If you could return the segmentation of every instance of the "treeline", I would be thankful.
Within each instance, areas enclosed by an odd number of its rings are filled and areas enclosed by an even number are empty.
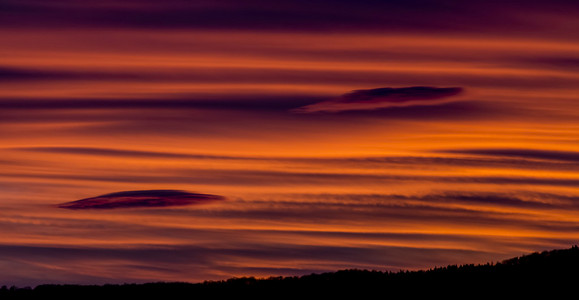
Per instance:
[[[175,299],[219,299],[233,297],[247,297],[262,299],[297,298],[306,299],[338,297],[352,297],[356,299],[367,299],[391,297],[415,298],[422,297],[441,296],[445,298],[462,298],[466,299],[496,297],[531,297],[546,296],[550,298],[568,293],[575,297],[579,286],[579,248],[575,246],[569,249],[547,251],[509,259],[502,262],[479,265],[453,265],[420,271],[410,271],[388,272],[361,270],[344,270],[335,272],[291,277],[273,277],[262,279],[251,277],[236,278],[220,281],[208,281],[201,283],[154,283],[93,286],[87,285],[40,285],[33,289],[29,288],[1,287],[0,292],[0,299],[17,298],[75,299],[120,297],[128,299],[142,298]]]

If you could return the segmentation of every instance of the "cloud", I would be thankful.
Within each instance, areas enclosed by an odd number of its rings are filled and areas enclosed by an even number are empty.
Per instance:
[[[50,98],[20,98],[16,100],[9,98],[0,99],[0,109],[9,110],[84,110],[103,109],[107,110],[148,109],[174,109],[178,110],[191,109],[219,110],[276,111],[284,112],[299,105],[304,105],[323,100],[320,96],[302,95],[289,96],[283,95],[261,95],[257,94],[245,97],[239,96],[208,97],[173,94],[167,94],[165,95],[157,95],[153,98],[126,99],[122,98],[109,98],[105,99],[95,98],[74,98],[70,99]],[[0,82],[3,76],[0,72]]]
[[[123,174],[100,174],[90,175],[69,173],[65,174],[47,174],[27,173],[4,171],[0,172],[1,176],[17,179],[35,178],[46,179],[59,179],[70,180],[71,182],[86,181],[147,184],[145,183],[189,184],[194,181],[198,184],[221,186],[329,186],[338,184],[342,186],[373,186],[396,185],[402,183],[418,182],[455,183],[474,183],[498,185],[568,186],[575,187],[579,185],[579,179],[562,177],[498,176],[430,176],[351,173],[314,172],[295,172],[227,169],[214,170],[210,169],[191,169],[183,170],[169,169],[164,172],[160,172],[153,175],[134,172]]]
[[[574,20],[577,4],[567,0],[539,1],[526,1],[524,6],[513,3],[481,1],[458,1],[442,3],[438,0],[378,1],[326,0],[314,1],[300,0],[274,3],[263,0],[234,1],[230,0],[216,1],[193,1],[171,0],[159,2],[147,0],[118,2],[109,0],[94,3],[68,0],[51,1],[3,0],[0,4],[0,24],[6,27],[84,28],[163,28],[278,30],[366,31],[371,30],[383,32],[435,32],[439,31],[460,32],[486,32],[544,34],[560,35],[568,22]],[[548,17],[554,14],[557,18],[546,25],[539,16]]]
[[[24,151],[47,153],[63,154],[86,155],[114,157],[128,157],[134,158],[136,157],[147,158],[188,159],[186,158],[195,159],[222,159],[233,160],[258,159],[251,157],[229,156],[202,154],[195,154],[149,151],[106,148],[90,147],[21,147],[19,148],[11,148],[9,149]]]
[[[575,56],[557,56],[553,57],[533,57],[522,59],[518,59],[522,65],[537,65],[543,67],[565,70],[573,71],[579,69],[579,57]]]
[[[124,208],[147,207],[157,207],[180,206],[189,205],[211,201],[222,200],[225,198],[216,195],[202,194],[198,194],[175,190],[145,190],[143,191],[128,191],[113,193],[66,203],[58,205],[59,208],[74,209],[109,209]]]
[[[281,202],[271,199],[233,201],[208,213],[204,210],[185,211],[168,209],[129,211],[125,218],[99,219],[40,217],[27,218],[15,216],[16,221],[0,220],[0,226],[13,225],[9,229],[45,238],[46,244],[20,244],[0,245],[0,252],[4,264],[16,271],[0,277],[7,284],[79,283],[88,284],[117,282],[170,281],[196,281],[225,278],[243,274],[254,276],[297,275],[348,268],[362,268],[388,270],[423,268],[458,263],[476,263],[514,255],[521,249],[537,249],[574,242],[560,235],[553,239],[548,231],[577,232],[576,222],[553,221],[548,216],[538,223],[536,213],[528,215],[523,212],[507,213],[496,210],[475,209],[480,205],[518,206],[530,200],[559,199],[572,201],[574,196],[528,194],[519,196],[508,193],[437,193],[416,196],[360,194],[322,194],[286,195],[288,201]],[[131,216],[160,216],[170,220],[208,220],[212,218],[231,220],[231,226],[226,228],[203,227],[207,222],[192,222],[202,227],[191,228],[188,222],[152,223],[130,223]],[[385,228],[397,228],[395,224],[424,224],[425,231],[400,232],[387,230],[352,231],[348,224],[359,224],[360,218],[369,224],[389,224]],[[499,228],[516,232],[538,228],[543,235],[518,237],[467,232],[465,228]],[[238,224],[263,223],[267,220],[299,225],[302,220],[314,221],[317,226],[289,226],[285,228],[263,226],[249,229]],[[107,243],[86,245],[61,244],[61,237],[81,234]],[[173,243],[153,244],[141,238],[153,236],[170,238]],[[438,232],[432,229],[445,224],[456,225],[457,232]],[[469,210],[459,207],[439,207],[447,202],[461,204],[473,204]],[[120,245],[116,243],[127,237],[134,238]],[[523,207],[541,209],[547,207],[529,205]],[[309,201],[304,203],[292,203],[296,199]],[[335,227],[337,221],[345,227]],[[28,225],[23,231],[22,223]],[[294,241],[306,241],[299,244]]]
[[[302,113],[327,112],[336,112],[358,110],[372,110],[384,108],[423,105],[434,105],[448,102],[448,99],[461,93],[463,89],[458,87],[442,88],[419,86],[414,87],[394,88],[381,88],[361,90],[356,90],[333,99],[304,106],[297,108],[292,111]]]
[[[282,247],[269,245],[265,242],[235,247],[217,248],[200,245],[185,245],[161,247],[116,248],[112,247],[96,248],[58,246],[0,245],[0,253],[15,271],[10,273],[0,274],[1,282],[30,284],[65,283],[91,284],[98,283],[148,282],[157,280],[174,281],[198,281],[216,279],[225,279],[241,273],[253,276],[264,276],[279,275],[290,276],[324,272],[348,268],[363,268],[395,270],[410,268],[412,269],[444,265],[452,263],[483,262],[490,259],[494,253],[467,249],[423,248],[388,246],[354,247],[350,246],[296,245]],[[265,263],[250,266],[239,264],[240,261],[257,261]],[[91,266],[92,273],[84,272],[78,266]],[[120,272],[116,277],[110,277],[113,271]],[[47,279],[46,274],[53,275]]]
[[[130,74],[98,72],[97,71],[91,72],[68,71],[49,69],[51,70],[39,69],[19,68],[5,67],[1,66],[0,69],[0,83],[6,82],[25,81],[36,81],[59,80],[108,80],[131,79],[138,78],[138,74]]]
[[[356,110],[342,111],[338,114],[330,114],[333,116],[346,117],[361,117],[366,118],[373,117],[383,119],[403,119],[426,120],[464,120],[483,119],[491,117],[495,118],[506,112],[506,108],[490,105],[481,101],[457,101],[448,103],[432,102],[417,103],[413,106],[390,107],[386,109],[362,110]],[[300,114],[304,116],[309,114]]]
[[[186,153],[151,151],[114,148],[94,147],[73,147],[51,146],[44,146],[40,147],[22,147],[0,148],[0,150],[10,150],[54,154],[86,155],[95,156],[120,158],[173,159],[223,160],[275,161],[284,163],[329,166],[341,165],[371,168],[380,167],[387,165],[412,167],[417,166],[422,169],[424,165],[435,166],[442,166],[509,167],[528,169],[546,169],[567,170],[576,168],[575,164],[570,164],[564,161],[536,160],[530,160],[525,157],[506,158],[502,157],[470,157],[408,156],[386,156],[336,157],[332,158],[320,157],[308,157],[256,156],[244,156],[218,155],[203,153]],[[0,164],[8,164],[13,165],[23,163],[12,160],[0,160]],[[565,157],[560,156],[559,160]],[[574,158],[570,155],[569,159]]]
[[[505,149],[476,149],[454,150],[444,151],[450,153],[468,154],[484,156],[513,157],[529,159],[550,160],[572,162],[579,163],[579,152],[567,151],[544,150],[526,149],[507,148]]]

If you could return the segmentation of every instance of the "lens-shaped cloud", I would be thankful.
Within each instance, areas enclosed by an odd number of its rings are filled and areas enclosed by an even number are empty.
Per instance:
[[[297,108],[292,111],[302,113],[327,112],[335,112],[361,110],[373,110],[382,108],[412,106],[431,105],[445,103],[452,97],[462,93],[463,89],[458,87],[443,88],[420,86],[415,87],[393,88],[381,88],[360,90],[356,90],[333,99],[304,106]]]
[[[141,191],[127,191],[108,194],[103,195],[60,204],[58,208],[75,209],[106,209],[156,207],[181,206],[196,204],[224,199],[224,197],[216,195],[191,193],[177,190],[145,190]]]

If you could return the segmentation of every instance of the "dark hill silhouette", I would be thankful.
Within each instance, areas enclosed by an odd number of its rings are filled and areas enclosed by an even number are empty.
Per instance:
[[[576,296],[576,289],[579,285],[579,248],[575,246],[569,249],[546,251],[509,259],[499,263],[488,263],[481,265],[454,265],[419,271],[384,272],[352,269],[328,273],[306,275],[299,277],[272,277],[265,279],[258,279],[251,277],[236,278],[220,281],[208,281],[201,283],[155,283],[94,286],[80,285],[40,285],[33,289],[29,288],[1,287],[0,292],[0,299],[30,298],[39,299],[108,299],[112,298],[135,299],[149,298],[166,299],[215,299],[234,298],[267,299],[291,298],[304,299],[321,299],[350,297],[356,299],[390,298],[394,297],[409,298],[443,297],[443,299],[454,298],[466,299],[515,297],[515,298],[544,296],[550,298],[564,294],[565,298]]]

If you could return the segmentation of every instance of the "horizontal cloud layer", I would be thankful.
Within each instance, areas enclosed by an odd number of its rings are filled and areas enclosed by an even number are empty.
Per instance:
[[[407,106],[440,104],[441,100],[445,100],[462,92],[462,88],[455,87],[447,88],[426,87],[422,86],[414,86],[416,87],[393,88],[381,88],[361,90],[357,90],[343,95],[337,98],[304,106],[294,110],[294,112],[304,113],[321,112],[336,112],[356,110],[371,110],[383,108]]]
[[[578,115],[579,59],[577,0],[477,1],[410,0],[406,1],[300,0],[293,1],[173,0],[78,1],[0,0],[1,51],[0,76],[0,265],[0,284],[85,283],[161,281],[193,281],[241,276],[297,275],[348,268],[393,270],[490,261],[544,249],[569,247],[579,236]],[[106,191],[126,191],[64,203],[59,203],[99,195]]]
[[[578,6],[575,2],[562,0],[552,1],[524,1],[524,6],[516,2],[503,2],[475,1],[443,3],[435,0],[389,1],[368,0],[363,2],[350,0],[332,1],[297,1],[272,3],[264,0],[244,1],[242,5],[237,1],[187,1],[175,0],[159,2],[155,1],[126,1],[121,5],[114,1],[100,1],[96,4],[85,2],[66,0],[52,1],[4,0],[0,12],[0,25],[14,27],[25,27],[36,26],[51,27],[144,28],[248,29],[269,30],[320,30],[333,31],[337,30],[414,31],[432,32],[441,31],[462,32],[466,31],[487,32],[518,32],[522,31],[557,34],[557,30],[573,20],[573,12],[577,12]],[[547,30],[541,21],[550,16],[557,16],[550,21],[551,25]]]
[[[182,159],[188,158],[193,159],[225,159],[232,160],[257,159],[249,157],[223,156],[219,155],[199,154],[191,154],[167,152],[145,151],[107,148],[85,147],[27,147],[23,148],[11,148],[14,150],[37,152],[45,153],[66,154],[87,155],[111,157],[129,157],[136,158],[140,157],[149,159],[153,158]]]
[[[475,149],[457,150],[449,151],[447,152],[456,153],[478,155],[483,156],[516,157],[528,159],[553,160],[558,161],[579,162],[579,152],[570,151],[548,150],[526,149],[519,149],[508,148],[504,149]]]
[[[147,190],[143,191],[130,191],[113,193],[61,204],[57,207],[69,209],[108,209],[125,208],[148,207],[161,207],[189,205],[204,202],[224,199],[223,197],[215,195],[189,193],[184,191],[170,190]]]

